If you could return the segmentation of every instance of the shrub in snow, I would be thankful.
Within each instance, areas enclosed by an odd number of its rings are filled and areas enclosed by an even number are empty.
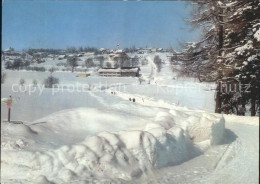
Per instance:
[[[18,59],[15,59],[12,65],[13,70],[14,69],[18,69],[19,71],[20,67],[24,66],[23,65],[23,62],[21,58],[16,58]]]
[[[5,68],[7,69],[11,69],[12,67],[12,62],[10,61],[6,61],[5,64]]]
[[[57,69],[58,68],[51,67],[49,70],[50,73],[52,73],[56,71]]]
[[[33,67],[29,66],[24,69],[26,70],[30,70],[37,71],[44,72],[47,70],[43,67],[39,67],[35,66]]]
[[[33,84],[33,86],[37,86],[38,82],[35,78],[32,82]]]
[[[141,83],[146,81],[142,78],[142,77],[138,77],[139,84],[143,84]]]
[[[19,83],[22,87],[25,83],[25,81],[22,77],[19,82]]]
[[[59,79],[54,77],[51,75],[46,79],[44,80],[44,84],[45,88],[51,88],[55,87],[55,85],[59,84]]]

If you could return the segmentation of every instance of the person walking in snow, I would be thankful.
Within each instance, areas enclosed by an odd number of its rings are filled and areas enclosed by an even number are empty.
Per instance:
[[[133,102],[135,102],[135,98],[133,98]]]

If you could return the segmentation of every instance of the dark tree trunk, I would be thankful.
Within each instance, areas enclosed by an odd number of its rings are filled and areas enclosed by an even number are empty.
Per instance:
[[[256,114],[256,99],[254,95],[252,95],[251,102],[251,110],[250,108],[251,112],[251,116],[255,116]]]
[[[221,57],[220,58],[222,57],[223,49],[224,33],[224,28],[222,22],[223,24],[223,9],[220,9],[219,15],[220,22],[218,34],[219,43],[218,44],[219,54],[217,54]],[[218,81],[216,94],[216,98],[215,101],[216,99],[215,113],[221,113],[221,102],[222,104],[221,95],[221,90],[220,92],[221,87],[221,83]],[[222,80],[221,79],[222,75],[219,75],[218,79]]]
[[[245,105],[246,103],[244,98],[242,98],[242,107],[243,111],[241,113],[242,116],[245,116],[245,109],[246,109]]]
[[[220,88],[221,83],[219,82],[217,82],[216,97],[215,98],[216,104],[215,109],[215,113],[221,113],[221,91],[220,90],[221,86]]]

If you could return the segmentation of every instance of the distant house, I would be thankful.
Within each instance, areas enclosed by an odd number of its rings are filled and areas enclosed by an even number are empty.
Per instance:
[[[94,56],[96,54],[93,52],[87,52],[83,55],[88,56]]]
[[[60,55],[65,55],[66,53],[66,51],[64,50],[62,50],[60,51],[59,52]]]
[[[46,57],[49,58],[53,58],[55,56],[52,54],[50,54]]]
[[[157,48],[156,51],[159,52],[164,52],[163,48]]]
[[[100,76],[109,77],[137,77],[141,74],[139,74],[140,68],[138,67],[123,67],[121,68],[102,68],[98,70],[98,72]]]
[[[14,49],[10,47],[10,48],[4,50],[2,54],[4,54],[6,56],[21,56],[22,53],[20,52],[14,51]]]
[[[82,53],[77,54],[77,57],[82,57],[86,54],[84,52],[80,52]]]
[[[66,58],[66,55],[59,55],[58,58],[58,60],[61,60]]]
[[[104,48],[100,48],[99,51],[101,54],[109,54],[110,52],[110,50]]]
[[[14,51],[14,49],[10,47],[6,49],[5,48],[4,53],[9,53]]]
[[[136,53],[138,54],[144,54],[144,51],[141,51],[141,50]]]

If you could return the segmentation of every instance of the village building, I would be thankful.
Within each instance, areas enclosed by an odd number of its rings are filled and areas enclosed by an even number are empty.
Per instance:
[[[10,47],[6,49],[2,52],[6,53],[10,53],[14,51],[14,49]]]
[[[58,58],[58,60],[61,60],[66,58],[66,55],[59,55]]]
[[[83,52],[81,52],[77,54],[77,57],[82,57],[86,54]]]
[[[100,47],[99,52],[102,54],[108,54],[112,52],[108,49],[102,48],[101,49]]]
[[[98,72],[100,76],[109,77],[137,77],[141,74],[139,74],[140,68],[138,67],[123,67],[121,68],[102,68],[98,70]]]
[[[84,56],[94,56],[96,54],[93,52],[85,52]]]
[[[22,53],[20,52],[15,51],[14,49],[10,47],[10,48],[4,50],[2,54],[4,54],[6,56],[21,56]]]
[[[157,48],[156,51],[159,52],[164,52],[163,48]]]

